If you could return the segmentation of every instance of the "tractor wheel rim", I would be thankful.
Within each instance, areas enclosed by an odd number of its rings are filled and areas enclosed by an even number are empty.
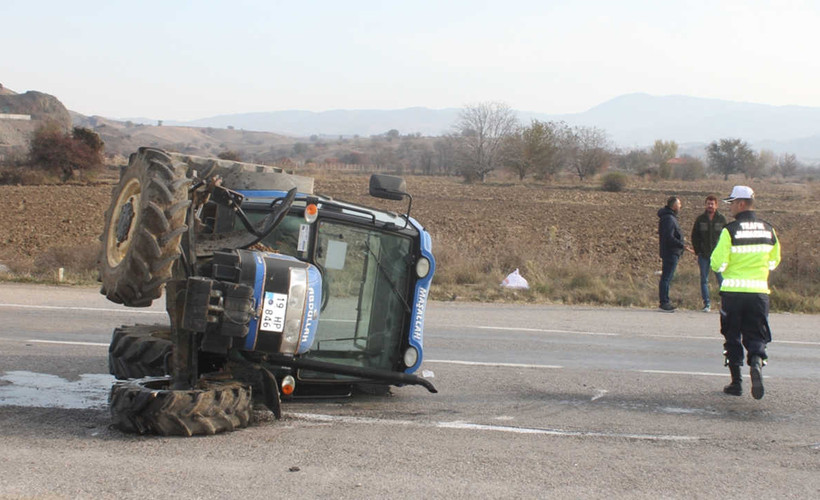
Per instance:
[[[122,189],[112,210],[112,214],[106,245],[108,265],[115,267],[121,263],[129,249],[137,226],[141,195],[141,185],[137,179],[131,179]]]

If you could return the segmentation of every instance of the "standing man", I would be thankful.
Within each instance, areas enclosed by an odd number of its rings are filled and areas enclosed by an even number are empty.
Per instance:
[[[674,311],[675,307],[671,304],[669,296],[670,283],[674,274],[680,257],[685,247],[683,236],[678,220],[678,215],[681,209],[681,202],[678,197],[673,196],[667,199],[666,205],[657,212],[659,219],[659,228],[658,226],[660,256],[662,260],[662,272],[659,284],[659,293],[660,309],[669,312]]]
[[[752,385],[752,397],[760,400],[764,394],[762,368],[767,359],[766,344],[772,340],[768,321],[769,299],[768,274],[780,264],[780,245],[774,230],[770,224],[757,218],[753,209],[754,191],[748,186],[734,186],[730,196],[723,201],[730,203],[730,212],[735,219],[722,230],[717,244],[711,256],[711,268],[724,276],[721,286],[721,332],[725,339],[724,350],[731,375],[731,383],[723,388],[725,393],[738,396],[742,394],[741,377],[745,346]]]
[[[717,197],[710,194],[705,198],[705,211],[695,221],[691,235],[691,243],[697,256],[700,273],[700,283],[703,302],[703,312],[709,312],[711,308],[708,280],[710,269],[710,257],[718,241],[721,231],[727,222],[725,217],[717,211]],[[722,277],[721,273],[716,273],[718,285],[722,285]]]

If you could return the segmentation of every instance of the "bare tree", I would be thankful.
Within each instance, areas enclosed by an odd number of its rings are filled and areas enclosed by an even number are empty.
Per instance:
[[[503,145],[507,137],[514,133],[518,123],[515,113],[506,104],[495,102],[485,102],[467,106],[460,113],[459,120],[454,127],[457,133],[456,152],[460,173],[468,181],[479,180],[484,183],[486,175],[496,169],[502,162]]]
[[[784,178],[788,176],[794,175],[800,166],[801,166],[797,159],[795,154],[784,154],[779,158],[775,167],[776,169]]]
[[[776,163],[777,159],[774,151],[762,149],[756,156],[755,160],[747,165],[744,170],[745,178],[759,178],[773,173],[776,168]]]
[[[435,162],[437,171],[442,174],[450,175],[454,173],[455,159],[455,142],[452,135],[446,135],[434,142],[433,147],[435,151]]]
[[[581,181],[598,173],[607,167],[613,148],[604,130],[594,127],[577,126],[565,133],[563,149],[570,165]]]
[[[653,164],[654,163],[649,153],[643,149],[633,149],[625,152],[619,152],[615,157],[616,162],[619,169],[626,172],[637,173],[641,174],[649,171]]]
[[[420,171],[425,175],[431,175],[433,172],[433,167],[434,153],[432,147],[427,143],[422,143],[417,150],[417,153],[414,159],[414,165],[417,165]],[[414,171],[415,173],[415,166]]]
[[[391,147],[383,143],[377,143],[372,151],[371,158],[373,164],[377,169],[384,170],[396,170],[397,166],[397,160],[395,150]]]

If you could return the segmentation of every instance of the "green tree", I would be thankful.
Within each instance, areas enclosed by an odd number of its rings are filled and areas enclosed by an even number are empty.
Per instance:
[[[556,166],[560,167],[560,163],[556,159],[559,148],[559,139],[556,125],[552,123],[533,120],[528,127],[521,127],[507,138],[505,147],[504,162],[505,166],[513,172],[522,180],[529,174],[534,173],[541,178],[551,178],[557,172]]]
[[[724,180],[728,180],[728,176],[731,174],[745,171],[746,166],[755,161],[755,155],[746,142],[739,139],[733,139],[727,138],[714,141],[706,147],[706,151],[710,167],[715,171],[724,175]]]
[[[515,113],[505,104],[497,102],[485,102],[465,107],[460,113],[458,122],[454,126],[456,132],[456,155],[460,174],[468,181],[479,180],[483,183],[487,175],[503,163],[502,153],[505,142],[510,135],[514,133],[518,124]]]
[[[673,158],[677,157],[678,147],[677,142],[671,141],[656,140],[649,153],[651,159],[656,165],[661,166]]]

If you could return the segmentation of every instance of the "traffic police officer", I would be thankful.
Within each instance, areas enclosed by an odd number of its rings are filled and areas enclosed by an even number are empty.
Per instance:
[[[766,344],[772,340],[768,322],[769,298],[768,275],[780,262],[780,245],[774,230],[770,224],[757,218],[753,210],[754,192],[749,186],[734,186],[730,196],[722,201],[730,203],[730,213],[736,218],[722,230],[717,244],[711,256],[710,266],[715,272],[722,273],[723,281],[720,288],[721,300],[721,332],[725,339],[724,350],[731,373],[731,383],[724,388],[725,393],[738,396],[742,394],[741,379],[744,348],[745,346],[752,384],[752,397],[760,400],[764,394],[762,367],[767,358]]]

